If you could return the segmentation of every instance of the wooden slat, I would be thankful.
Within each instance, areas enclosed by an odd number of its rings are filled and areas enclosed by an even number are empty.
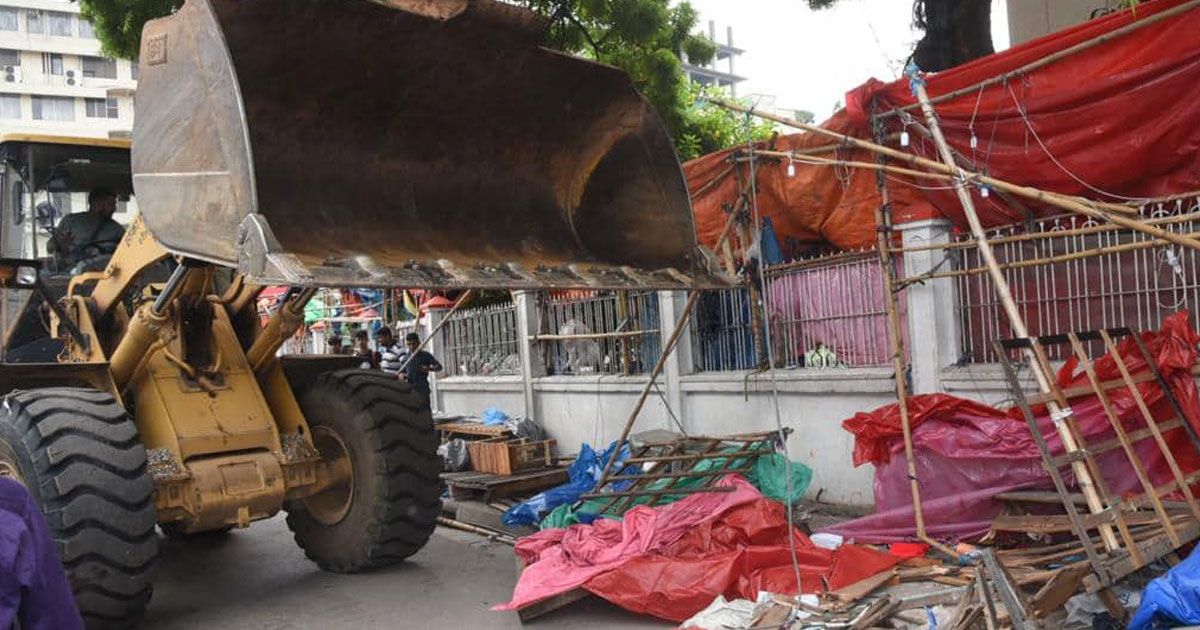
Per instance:
[[[1113,430],[1123,449],[1144,491],[1149,494],[1154,511],[1178,547],[1179,544],[1178,535],[1165,510],[1141,459],[1135,451],[1119,415],[1113,407],[1107,392],[1103,387],[1090,357],[1075,333],[1069,333],[1068,338],[1075,354],[1086,374],[1088,379],[1097,390],[1097,397]],[[1126,519],[1118,512],[1119,522]],[[1150,421],[1153,426],[1152,417]]]
[[[1148,429],[1152,431],[1155,441],[1168,465],[1175,480],[1179,483],[1181,491],[1184,495],[1194,516],[1200,522],[1200,508],[1174,456],[1166,442],[1140,390],[1132,381],[1132,377],[1124,361],[1108,333],[1102,330],[1100,333],[1108,352],[1127,384],[1126,388],[1131,393]],[[1154,501],[1158,504],[1158,494],[1153,492]]]
[[[1090,384],[1061,389],[1063,396],[1067,401],[1094,395],[1096,390]],[[1029,405],[1037,405],[1055,401],[1055,396],[1052,392],[1044,394],[1031,394],[1027,398]],[[1102,382],[1102,387],[1106,390],[1111,390],[1125,385],[1125,381],[1121,378]],[[1134,378],[1134,383],[1139,384],[1155,380],[1154,374],[1142,374]]]
[[[1091,446],[1086,451],[1094,456],[1103,454],[1121,447],[1121,441],[1115,437]],[[1164,433],[1183,427],[1183,421],[1176,417],[1157,424],[1158,430]],[[1153,436],[1152,429],[1147,428],[1127,433],[1130,442],[1137,442]],[[1073,458],[1066,455],[1061,455],[1054,458],[1055,465],[1061,467],[1068,465]]]

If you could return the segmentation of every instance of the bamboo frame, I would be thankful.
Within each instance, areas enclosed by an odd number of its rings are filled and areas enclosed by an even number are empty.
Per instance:
[[[1110,254],[1160,247],[1169,244],[1159,239],[1152,239],[1147,241],[1111,246],[1100,247],[1084,251],[999,264],[1000,270],[1009,270],[1054,264],[1095,257]],[[981,274],[990,272],[988,267],[973,267],[969,268],[925,274],[904,279],[899,282],[903,286],[935,279],[962,277]],[[1184,233],[1185,236],[1192,237],[1200,240],[1200,231]]]
[[[660,329],[647,329],[649,330],[629,331],[622,331],[598,333],[562,334],[541,334],[528,336],[528,340],[533,342],[556,341],[569,340],[608,339],[613,338],[624,339],[632,337],[645,336],[659,334]]]
[[[928,168],[938,173],[954,177],[957,189],[963,186],[967,181],[1017,195],[1079,214],[1123,226],[1186,247],[1200,251],[1200,243],[1146,224],[1139,218],[1134,218],[1126,215],[1137,211],[1132,207],[1118,206],[1127,209],[1129,213],[1117,213],[1106,209],[1096,202],[1066,196],[1012,183],[964,170],[953,164],[952,156],[948,163],[938,162],[902,152],[871,142],[845,135],[816,126],[789,120],[781,117],[754,111],[737,104],[713,98],[712,102],[732,110],[750,114],[788,126],[839,139],[851,146],[885,155],[908,164]],[[863,168],[879,168],[875,165],[868,165]],[[935,134],[940,136],[940,126]],[[916,174],[921,171],[909,171]]]
[[[996,259],[963,178],[959,176],[953,184],[971,230],[977,242],[978,250],[988,268],[994,287],[1016,336],[1025,338],[1029,337],[1028,329],[1013,297],[1006,279]],[[925,118],[946,168],[955,163],[926,92],[923,79],[914,75],[912,83],[914,93],[920,104]],[[1026,350],[1026,358],[1042,392],[1049,392],[1057,389],[1043,353],[1038,352],[1039,346],[1034,345],[1032,350]],[[1104,510],[1101,498],[1096,492],[1091,471],[1080,462],[1073,462],[1076,479],[1088,503],[1089,511],[1094,514]],[[1078,450],[1076,436],[1062,426],[1067,423],[1056,423],[1066,451],[1070,452]],[[1053,417],[1070,413],[1070,406],[1060,395],[1056,401],[1046,403]],[[1119,546],[1110,527],[1101,527],[1101,534],[1110,550]],[[1128,536],[1127,528],[1118,520],[1119,528],[1124,536]],[[962,171],[955,166],[953,170]]]
[[[911,422],[908,405],[908,391],[903,351],[903,339],[898,312],[895,264],[891,255],[892,224],[890,194],[881,175],[877,175],[876,185],[881,198],[875,214],[877,237],[877,250],[882,270],[884,298],[891,346],[895,388],[903,438],[907,471],[910,487],[917,538],[953,558],[957,558],[957,552],[928,535],[924,518],[919,479],[917,473]],[[879,166],[885,166],[885,156],[876,155]]]

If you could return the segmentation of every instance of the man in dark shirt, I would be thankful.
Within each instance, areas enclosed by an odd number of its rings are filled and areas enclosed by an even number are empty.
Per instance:
[[[431,391],[428,376],[430,372],[439,372],[444,368],[429,352],[422,350],[418,351],[420,344],[420,337],[415,333],[410,333],[406,336],[405,341],[408,352],[401,361],[405,364],[404,371],[404,378],[412,387],[424,397],[427,404],[429,403]]]

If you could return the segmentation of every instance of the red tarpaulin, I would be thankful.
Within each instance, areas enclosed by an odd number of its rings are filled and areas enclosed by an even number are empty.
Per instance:
[[[1002,507],[994,496],[1015,489],[1054,489],[1019,407],[1004,411],[944,394],[913,396],[909,405],[917,466],[928,533],[940,537],[973,537],[985,533]],[[859,413],[842,425],[855,436],[854,464],[875,463],[875,514],[835,526],[828,530],[862,542],[891,542],[915,535],[910,488],[896,403],[868,413]],[[1160,331],[1142,336],[1189,422],[1200,432],[1200,397],[1190,370],[1196,361],[1196,345],[1200,338],[1192,329],[1187,311],[1167,317]],[[1123,449],[1115,449],[1096,457],[1111,494],[1121,497],[1144,492]],[[1091,446],[1112,439],[1116,436],[1097,397],[1073,398],[1071,408],[1082,433]],[[1174,481],[1168,464],[1154,440],[1146,439],[1133,445],[1154,486]],[[1111,406],[1129,434],[1147,426],[1131,392],[1121,386],[1108,391]],[[1200,460],[1184,429],[1165,431],[1164,436],[1185,475],[1200,468]],[[1137,385],[1154,418],[1161,424],[1177,416],[1156,380]],[[1064,364],[1055,377],[1061,389],[1066,389],[1091,383],[1073,359]],[[1133,376],[1146,372],[1146,364],[1132,339],[1118,342],[1118,351]],[[1036,420],[1054,455],[1063,453],[1062,444],[1044,407],[1035,407]],[[1113,358],[1107,355],[1095,361],[1095,370],[1101,382],[1122,378]],[[1074,484],[1069,471],[1064,471],[1067,484]]]
[[[797,591],[788,539],[789,531],[783,505],[766,499],[740,476],[730,475],[718,483],[734,487],[734,492],[693,494],[677,502],[652,508],[638,505],[619,520],[601,519],[592,524],[542,531],[517,541],[516,554],[528,564],[515,587],[512,601],[494,609],[513,610],[579,587],[629,610],[675,621],[689,619],[719,596],[755,600],[759,591],[795,595]],[[849,544],[832,551],[816,547],[802,532],[792,529],[804,592],[810,593],[839,588],[893,567],[900,558]]]
[[[1051,191],[1119,202],[1095,189],[1125,197],[1146,198],[1200,189],[1200,106],[1200,45],[1200,10],[1191,9],[991,86],[935,104],[948,141],[954,149],[994,177]],[[772,221],[787,256],[794,257],[813,245],[832,245],[844,249],[874,247],[874,215],[879,202],[874,173],[795,164],[796,177],[788,178],[786,159],[762,164],[759,172],[760,212]],[[1105,16],[928,77],[928,90],[932,98],[974,85],[1182,4],[1185,0],[1153,0],[1128,10]],[[713,247],[726,217],[722,205],[733,203],[737,190],[737,175],[727,175],[729,151],[689,161],[685,166],[702,241]],[[870,139],[868,119],[872,104],[879,113],[915,102],[906,79],[887,83],[872,80],[847,94],[847,107],[823,124],[827,129]],[[923,190],[889,177],[896,222],[943,216],[965,226],[955,194],[936,182],[922,181]],[[991,227],[1024,219],[994,194],[985,199],[975,195],[982,221]],[[785,151],[831,144],[831,140],[812,133],[778,138],[776,149]],[[938,161],[936,149],[913,128],[909,126],[910,152]],[[871,154],[842,149],[821,155],[872,162]],[[907,127],[900,117],[886,118],[886,133],[895,134]],[[1034,212],[1046,214],[1050,209],[1027,203]],[[914,119],[924,123],[919,110],[911,110]]]

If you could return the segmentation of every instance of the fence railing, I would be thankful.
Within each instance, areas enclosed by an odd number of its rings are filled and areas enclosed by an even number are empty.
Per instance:
[[[1000,265],[1018,265],[1003,272],[1031,335],[1043,335],[1124,326],[1140,331],[1156,329],[1165,317],[1180,310],[1200,308],[1200,256],[1194,249],[1152,243],[1152,237],[1128,230],[1110,229],[1091,220],[1055,218],[990,231],[989,239],[1007,239],[992,245]],[[983,364],[998,361],[991,344],[996,339],[1014,336],[988,274],[980,273],[957,278],[958,308],[964,361]],[[1200,200],[1186,200],[1153,205],[1143,210],[1144,217],[1167,231],[1194,234],[1200,227]],[[956,269],[971,269],[983,266],[976,249],[966,247],[954,255]],[[1051,359],[1066,359],[1070,348],[1053,348]],[[1054,262],[1020,265],[1048,258]],[[1104,352],[1100,346],[1089,348],[1093,353]]]
[[[751,369],[759,365],[759,353],[763,351],[761,340],[756,344],[751,309],[760,307],[751,304],[750,289],[744,288],[703,292],[699,298],[691,318],[693,350],[693,364],[698,372],[709,372]]]
[[[517,375],[521,373],[516,307],[512,302],[470,309],[464,309],[450,316],[442,331],[445,356],[442,362],[447,376],[473,375]]]
[[[852,255],[842,254],[779,267],[767,273],[767,289],[776,362],[786,367],[862,367],[890,365],[891,357],[883,282],[883,268],[877,254],[857,253]],[[904,295],[900,294],[897,299],[903,317]]]
[[[658,294],[654,292],[586,292],[580,295],[544,295],[539,311],[539,320],[535,328],[547,371],[552,374],[640,374],[649,372],[658,358],[661,346]],[[603,337],[588,337],[602,333],[625,333],[621,336]]]
[[[880,263],[875,254],[855,253],[812,259],[768,269],[766,276],[766,288],[775,360],[778,367],[800,368],[868,367],[890,364],[891,357]],[[766,361],[765,337],[757,304],[753,304],[749,287],[703,293],[692,319],[693,359],[697,371],[745,370],[757,367]]]

